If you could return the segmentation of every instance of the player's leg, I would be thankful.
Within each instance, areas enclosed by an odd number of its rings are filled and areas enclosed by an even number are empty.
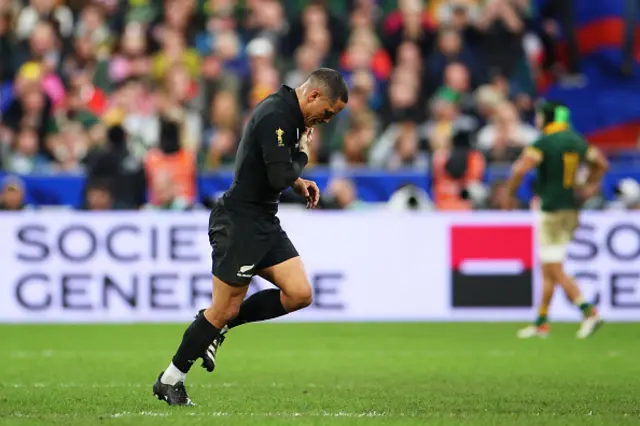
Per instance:
[[[223,328],[218,336],[207,349],[203,366],[211,371],[215,368],[217,351],[224,340],[229,329],[248,323],[269,320],[306,307],[311,303],[312,295],[312,290],[301,260],[297,251],[283,230],[279,230],[275,237],[275,241],[259,265],[257,274],[280,288],[277,289],[266,289],[252,295],[241,304],[238,315]]]
[[[554,273],[554,269],[550,266],[560,256],[564,255],[558,251],[558,232],[559,226],[558,215],[554,213],[541,213],[537,225],[537,232],[538,254],[542,267],[543,288],[541,301],[538,310],[538,315],[534,323],[518,331],[518,338],[547,337],[549,332],[548,313],[557,282]]]
[[[534,323],[518,331],[518,337],[522,338],[541,337],[547,337],[549,332],[548,315],[549,307],[551,303],[555,289],[556,284],[546,264],[542,264],[543,285],[541,302],[538,308],[538,315]]]
[[[269,289],[258,292],[245,301],[238,316],[228,324],[230,328],[246,323],[260,321],[275,318],[304,308],[310,305],[312,301],[312,290],[305,271],[301,258],[297,256],[259,271],[260,276],[278,287],[278,289]]]
[[[228,322],[237,315],[248,288],[248,284],[237,286],[228,284],[214,276],[213,281],[213,299],[210,307],[198,313],[183,335],[181,343],[168,367],[159,377],[154,386],[154,394],[160,399],[164,400],[171,405],[193,405],[187,394],[184,384],[187,375],[192,365],[198,358],[203,357],[208,347],[216,338]]]
[[[242,324],[272,319],[303,308],[311,304],[312,298],[312,290],[300,256],[284,231],[280,229],[277,234],[273,245],[261,263],[257,274],[279,288],[263,290],[251,296],[242,304],[238,316],[229,323],[229,328],[233,328]]]
[[[584,299],[574,278],[566,274],[562,263],[554,266],[556,275],[556,282],[560,285],[571,302],[582,312],[583,318],[580,328],[577,333],[577,337],[582,338],[588,337],[594,333],[601,324],[602,321],[595,307]],[[562,225],[559,235],[563,242],[566,241],[567,246],[573,238],[573,235],[578,226],[578,211],[564,211],[559,214]],[[565,256],[562,256],[563,263]]]
[[[602,324],[602,320],[595,306],[587,302],[582,295],[578,286],[574,278],[566,274],[563,269],[562,265],[558,265],[558,282],[571,302],[580,310],[583,316],[583,320],[577,334],[577,338],[586,338],[592,335],[598,328]]]
[[[180,345],[167,369],[160,375],[153,388],[155,396],[171,404],[180,405],[192,405],[184,387],[186,376],[194,362],[201,357],[207,362],[206,352],[209,346],[217,337],[230,319],[236,316],[247,291],[250,280],[253,274],[251,270],[262,256],[260,252],[263,246],[260,240],[253,241],[246,232],[251,232],[250,227],[239,224],[222,208],[217,207],[211,212],[209,231],[210,242],[212,247],[213,277],[212,303],[207,309],[200,311],[184,333]],[[212,366],[206,365],[205,368],[213,370]]]

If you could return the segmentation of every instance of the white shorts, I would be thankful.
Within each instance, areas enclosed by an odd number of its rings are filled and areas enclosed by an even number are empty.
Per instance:
[[[578,226],[578,211],[574,210],[562,210],[554,212],[539,212],[537,227],[537,234],[539,250],[539,256],[542,263],[561,263],[565,261],[568,246],[572,240],[575,230]]]

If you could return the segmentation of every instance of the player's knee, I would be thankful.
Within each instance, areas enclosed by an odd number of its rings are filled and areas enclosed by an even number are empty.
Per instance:
[[[292,290],[285,294],[285,307],[289,311],[293,311],[297,310],[302,309],[312,304],[312,290],[310,284],[306,284],[300,286],[293,290]]]
[[[240,305],[238,304],[230,304],[223,308],[214,309],[213,307],[208,308],[205,312],[205,316],[211,323],[220,328],[227,324],[237,316],[239,311]]]
[[[227,323],[234,319],[238,314],[240,309],[240,304],[230,304],[224,311],[224,317],[225,323]]]
[[[313,300],[312,290],[310,286],[306,286],[304,290],[298,295],[298,299],[299,309],[301,309],[310,306]]]

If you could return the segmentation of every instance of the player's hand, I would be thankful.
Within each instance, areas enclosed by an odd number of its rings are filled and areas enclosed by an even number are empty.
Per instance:
[[[318,204],[320,196],[320,192],[318,187],[316,183],[312,181],[298,178],[292,187],[296,193],[306,198],[307,203],[306,208],[311,209],[316,208]]]
[[[588,184],[576,189],[576,194],[581,202],[585,202],[599,194],[601,189],[599,183],[595,183],[593,184]]]
[[[310,128],[305,131],[305,132],[300,139],[299,144],[299,150],[300,152],[304,152],[309,158],[310,156],[310,145],[312,141],[313,129],[314,128]]]

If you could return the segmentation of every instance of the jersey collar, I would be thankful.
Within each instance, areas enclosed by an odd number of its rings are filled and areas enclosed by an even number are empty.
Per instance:
[[[545,135],[549,135],[560,132],[565,131],[569,129],[569,125],[565,123],[562,123],[556,122],[554,123],[548,124],[548,125],[544,127],[544,133]]]
[[[278,91],[278,95],[282,97],[286,102],[288,104],[294,115],[294,118],[296,122],[296,126],[302,129],[306,128],[305,127],[304,122],[304,118],[296,93],[294,89],[286,85],[282,85]]]

